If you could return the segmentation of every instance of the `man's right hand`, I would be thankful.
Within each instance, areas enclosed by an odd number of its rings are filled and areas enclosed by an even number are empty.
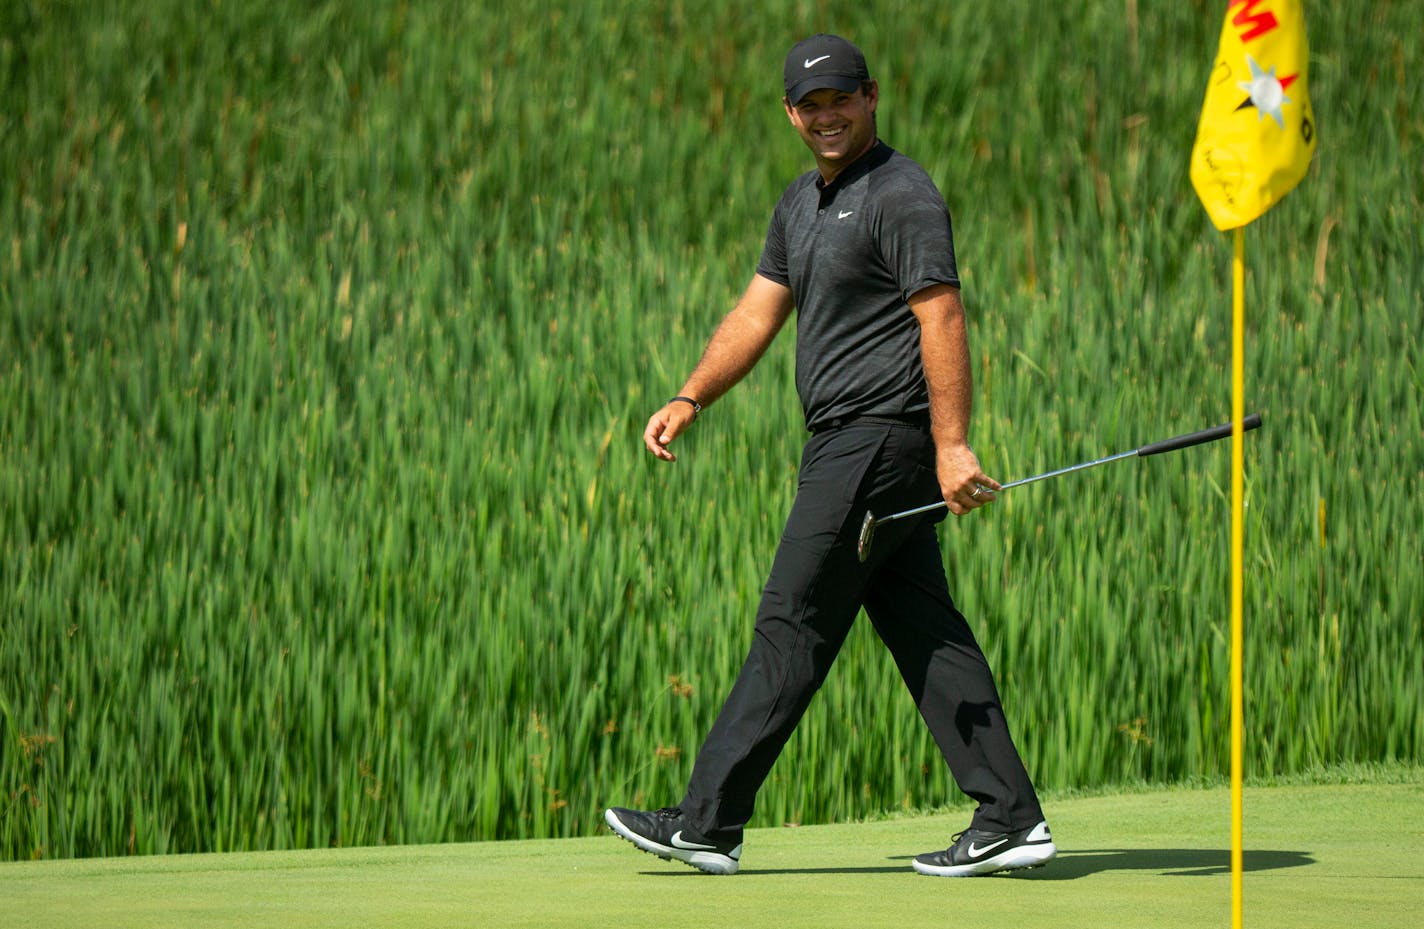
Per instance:
[[[696,413],[691,405],[682,401],[675,401],[667,404],[659,410],[649,419],[643,435],[643,440],[648,451],[661,461],[676,462],[676,457],[666,447],[695,420]]]

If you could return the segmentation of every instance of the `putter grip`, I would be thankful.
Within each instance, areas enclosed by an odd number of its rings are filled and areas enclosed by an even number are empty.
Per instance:
[[[1177,450],[1225,438],[1231,435],[1233,428],[1232,422],[1220,426],[1182,435],[1143,446],[1137,450],[1137,455],[1143,457]],[[1260,414],[1252,413],[1243,419],[1243,432],[1257,428],[1263,423]]]

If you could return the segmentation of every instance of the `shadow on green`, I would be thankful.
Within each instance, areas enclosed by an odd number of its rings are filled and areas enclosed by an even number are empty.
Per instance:
[[[1194,849],[1149,849],[1151,848],[1089,850],[1060,852],[1050,866],[1002,873],[993,877],[1002,879],[1068,881],[1110,871],[1139,871],[1155,873],[1163,876],[1204,877],[1230,873],[1230,850]],[[1243,852],[1243,872],[1256,872],[1301,867],[1314,864],[1315,860],[1308,852],[1281,850],[1251,850]],[[905,873],[906,865],[898,864],[882,866],[744,869],[737,874],[740,878],[793,875]],[[704,877],[699,871],[644,870],[645,876],[697,878]],[[910,861],[914,856],[893,856],[892,861]]]

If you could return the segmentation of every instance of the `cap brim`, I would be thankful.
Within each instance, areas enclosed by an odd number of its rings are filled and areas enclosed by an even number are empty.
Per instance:
[[[836,75],[821,75],[808,78],[794,85],[787,93],[787,98],[793,106],[797,104],[808,94],[816,90],[825,89],[835,89],[850,93],[857,91],[861,86],[861,81],[855,77]]]

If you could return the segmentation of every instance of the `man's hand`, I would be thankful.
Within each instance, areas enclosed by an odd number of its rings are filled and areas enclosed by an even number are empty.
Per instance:
[[[967,444],[943,446],[937,449],[937,474],[944,499],[949,510],[956,515],[961,516],[996,499],[996,492],[1001,489],[1000,483],[983,472],[976,456]]]
[[[675,401],[667,404],[653,415],[648,422],[643,435],[645,446],[658,459],[669,462],[675,462],[677,457],[667,450],[667,446],[696,419],[696,413],[692,405],[682,401]]]

